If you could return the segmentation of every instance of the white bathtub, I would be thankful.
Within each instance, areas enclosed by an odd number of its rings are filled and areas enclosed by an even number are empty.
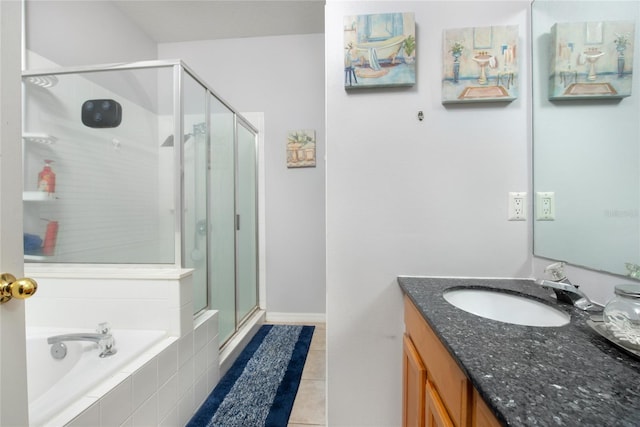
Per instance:
[[[81,398],[108,378],[121,371],[124,367],[166,336],[166,331],[148,330],[113,330],[112,334],[115,338],[117,354],[100,359],[97,343],[73,341],[65,342],[68,351],[65,359],[57,360],[50,355],[50,345],[46,343],[49,336],[71,333],[86,332],[94,332],[93,330],[52,328],[27,328],[27,367],[30,426],[40,426],[46,424],[50,419]]]
[[[392,63],[402,47],[406,37],[403,35],[398,35],[382,41],[357,43],[356,51],[363,63],[369,62],[370,53],[373,48],[376,52],[377,58],[381,59],[389,59]]]

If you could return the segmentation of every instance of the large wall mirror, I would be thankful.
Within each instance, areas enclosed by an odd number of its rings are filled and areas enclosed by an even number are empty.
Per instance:
[[[640,78],[640,41],[639,32],[640,1],[567,1],[535,0],[532,4],[533,108],[533,186],[534,255],[598,270],[640,279],[640,271],[634,274],[629,268],[640,264]]]

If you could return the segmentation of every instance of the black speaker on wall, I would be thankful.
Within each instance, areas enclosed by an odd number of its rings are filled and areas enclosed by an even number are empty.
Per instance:
[[[120,125],[122,118],[122,107],[117,101],[110,99],[95,99],[85,101],[82,105],[81,115],[82,119],[82,123],[86,126],[93,128],[112,128]]]

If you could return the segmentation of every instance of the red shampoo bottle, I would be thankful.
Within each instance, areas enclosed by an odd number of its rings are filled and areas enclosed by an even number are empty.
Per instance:
[[[51,256],[54,254],[57,237],[58,229],[58,221],[49,221],[47,225],[45,236],[42,248],[43,255],[47,256]]]
[[[45,160],[45,165],[42,170],[38,175],[38,190],[43,192],[54,193],[55,191],[55,183],[56,179],[55,174],[52,170],[51,167],[52,160]]]

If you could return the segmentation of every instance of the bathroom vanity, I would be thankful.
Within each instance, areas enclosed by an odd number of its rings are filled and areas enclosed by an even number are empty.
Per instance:
[[[403,339],[403,426],[527,426],[531,425],[600,426],[640,426],[640,362],[593,331],[586,323],[592,314],[558,302],[550,296],[551,292],[527,279],[492,279],[399,277],[398,282],[404,293],[405,335]],[[524,326],[487,319],[456,308],[444,299],[443,293],[449,289],[460,287],[492,288],[504,292],[522,294],[566,312],[571,318],[570,323],[559,327]]]
[[[424,319],[414,304],[405,295],[404,302],[406,332],[403,338],[403,426],[428,426],[496,426],[500,425],[470,382]]]

